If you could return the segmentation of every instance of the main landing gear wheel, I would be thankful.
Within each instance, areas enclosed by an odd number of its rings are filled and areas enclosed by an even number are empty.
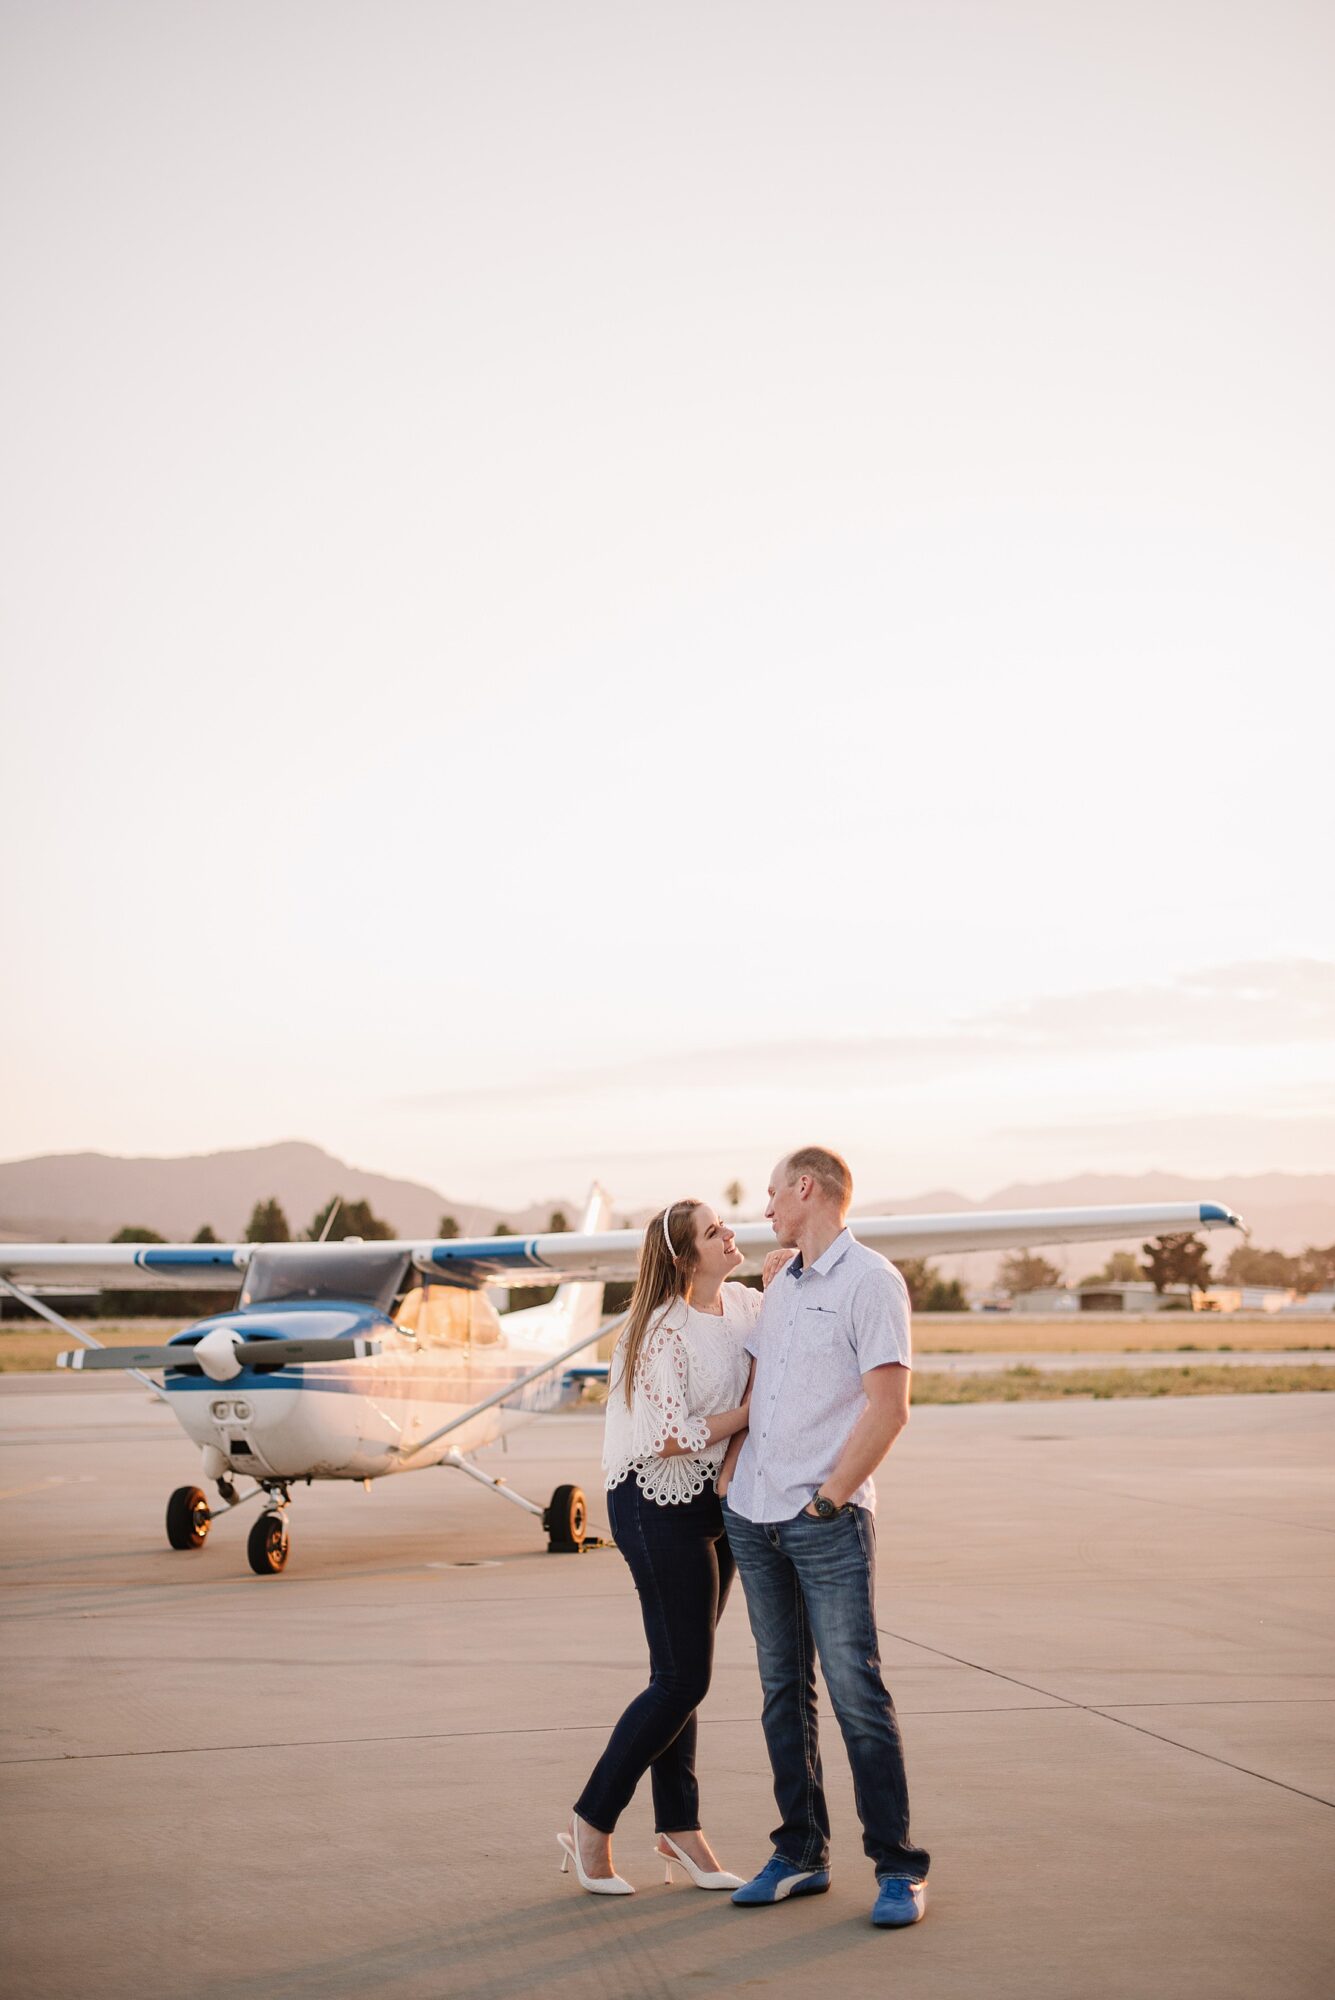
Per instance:
[[[170,1545],[175,1549],[197,1548],[203,1545],[208,1535],[211,1518],[208,1502],[203,1491],[192,1485],[175,1489],[170,1496],[166,1512],[166,1531]]]
[[[276,1512],[268,1512],[261,1515],[251,1528],[247,1543],[247,1554],[250,1567],[259,1575],[276,1574],[283,1569],[287,1560],[289,1545],[288,1525],[284,1516]]]
[[[556,1488],[543,1518],[543,1524],[547,1531],[549,1552],[581,1552],[587,1533],[587,1510],[584,1492],[575,1485],[561,1485]]]

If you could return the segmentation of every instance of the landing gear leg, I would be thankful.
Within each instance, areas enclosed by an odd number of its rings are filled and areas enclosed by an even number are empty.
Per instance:
[[[269,1496],[265,1510],[252,1526],[247,1542],[247,1556],[250,1567],[257,1575],[268,1575],[280,1573],[286,1564],[289,1551],[289,1532],[286,1511],[291,1496],[285,1485],[264,1488]]]
[[[587,1507],[583,1490],[573,1485],[558,1486],[546,1508],[511,1490],[503,1480],[487,1474],[457,1451],[451,1451],[440,1460],[440,1464],[456,1468],[538,1519],[548,1536],[548,1550],[553,1553],[579,1553],[588,1548],[602,1547],[607,1544],[587,1533]]]
[[[451,1450],[445,1454],[438,1463],[460,1470],[498,1495],[545,1523],[545,1511],[536,1503],[512,1490],[504,1480],[488,1474],[458,1451]]]

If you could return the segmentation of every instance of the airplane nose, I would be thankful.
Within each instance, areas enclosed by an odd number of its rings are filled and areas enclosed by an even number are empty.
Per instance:
[[[214,1328],[195,1343],[192,1358],[210,1379],[221,1384],[234,1379],[241,1373],[242,1364],[236,1357],[234,1350],[241,1337],[235,1328],[221,1325]]]

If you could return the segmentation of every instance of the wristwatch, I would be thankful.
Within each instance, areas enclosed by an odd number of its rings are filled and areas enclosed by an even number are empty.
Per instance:
[[[825,1520],[830,1520],[838,1516],[842,1509],[838,1507],[827,1497],[817,1491],[813,1493],[810,1505],[816,1517]]]

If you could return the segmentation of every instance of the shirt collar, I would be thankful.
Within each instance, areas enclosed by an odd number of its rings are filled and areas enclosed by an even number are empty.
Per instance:
[[[797,1254],[787,1267],[789,1274],[795,1278],[802,1277],[807,1269],[814,1273],[823,1275],[833,1268],[855,1240],[850,1229],[846,1225],[818,1259],[808,1267],[804,1267],[801,1252]]]

